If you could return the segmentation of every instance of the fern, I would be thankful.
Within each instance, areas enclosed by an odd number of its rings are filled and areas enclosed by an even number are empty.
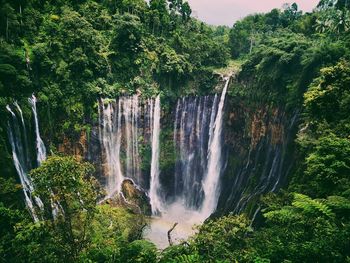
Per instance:
[[[172,263],[199,263],[200,261],[199,255],[197,254],[193,254],[191,255],[182,255],[178,256],[174,259]]]
[[[267,212],[268,213],[264,213],[264,215],[270,222],[286,224],[290,222],[293,222],[299,219],[299,215],[294,211],[293,207],[285,206],[279,210]]]
[[[318,200],[315,200],[305,195],[296,193],[294,195],[294,200],[292,204],[293,206],[301,209],[308,213],[320,213],[330,218],[334,218],[336,216],[335,215],[329,207],[325,204]]]

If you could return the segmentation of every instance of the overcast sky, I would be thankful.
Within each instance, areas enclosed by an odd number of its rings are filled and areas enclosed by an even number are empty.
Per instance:
[[[301,10],[305,12],[311,11],[317,4],[320,0],[296,0],[292,1],[286,0],[188,0],[193,11],[193,16],[197,17],[201,20],[213,25],[225,25],[232,26],[235,21],[240,19],[244,17],[249,14],[256,13],[268,12],[274,8],[281,8],[284,3],[289,2],[291,3],[296,2]]]

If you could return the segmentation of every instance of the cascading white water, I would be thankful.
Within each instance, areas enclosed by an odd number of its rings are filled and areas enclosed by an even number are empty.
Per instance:
[[[222,154],[222,148],[221,144],[222,136],[223,110],[226,96],[227,89],[229,84],[230,78],[228,77],[221,96],[217,111],[217,113],[213,127],[211,124],[211,131],[209,140],[208,163],[206,175],[203,181],[204,199],[201,211],[201,213],[204,217],[208,217],[211,213],[215,211],[217,204],[219,196],[219,184],[222,167],[222,162],[221,158]]]
[[[178,100],[175,117],[174,134],[174,145],[178,158],[176,162],[174,184],[174,190],[175,198],[183,203],[186,208],[195,210],[200,207],[203,197],[203,193],[201,183],[204,174],[206,170],[207,158],[206,154],[207,152],[209,124],[208,119],[212,109],[208,107],[209,103],[214,103],[211,96],[206,96],[204,97],[188,97]]]
[[[11,145],[12,151],[13,160],[15,168],[19,176],[25,198],[25,202],[28,209],[34,220],[34,221],[38,221],[39,219],[35,210],[35,206],[37,206],[41,209],[43,208],[43,204],[40,198],[32,195],[34,191],[34,186],[31,179],[28,175],[29,170],[31,169],[30,164],[29,150],[27,149],[28,145],[26,141],[27,136],[24,132],[26,131],[22,110],[16,102],[15,106],[20,114],[21,122],[21,126],[19,123],[16,115],[8,104],[6,108],[12,116],[12,123],[9,122],[8,129],[9,140]],[[24,138],[25,142],[24,143],[22,138]]]
[[[29,103],[31,104],[32,110],[34,116],[35,126],[36,139],[37,157],[37,161],[39,167],[46,158],[46,149],[44,144],[40,136],[39,122],[38,119],[36,104],[37,100],[33,93],[32,98],[28,98]]]
[[[175,202],[179,202],[183,204],[186,209],[199,212],[202,220],[208,217],[216,209],[218,198],[220,193],[219,184],[222,167],[222,155],[221,150],[223,111],[227,90],[229,83],[229,78],[227,78],[224,88],[220,97],[218,95],[201,97],[186,97],[178,100],[175,116],[174,135],[174,144],[178,159],[176,163],[174,183]]]
[[[102,151],[105,157],[106,164],[104,166],[106,177],[106,182],[107,198],[111,197],[115,194],[121,194],[122,186],[123,181],[127,178],[132,180],[138,186],[143,186],[144,181],[141,175],[141,158],[139,150],[139,138],[142,133],[139,129],[143,129],[144,138],[151,136],[150,140],[152,141],[152,134],[154,122],[154,105],[155,101],[151,99],[146,100],[144,107],[141,107],[138,95],[126,96],[120,97],[117,101],[113,100],[106,100],[102,99],[99,104],[99,116],[100,120],[99,135]],[[144,125],[140,124],[143,116],[144,116]]]
[[[137,179],[138,184],[141,184],[140,164],[139,149],[139,112],[140,110],[138,96],[134,94],[132,101],[132,109],[133,107],[132,114],[132,157],[133,177]]]
[[[222,157],[221,148],[223,116],[223,110],[229,81],[228,77],[219,101],[219,96],[191,97],[186,97],[178,100],[175,113],[174,133],[173,137],[175,150],[177,157],[175,168],[175,175],[172,202],[159,202],[162,209],[160,217],[156,217],[152,222],[150,229],[146,233],[146,237],[156,243],[159,248],[164,248],[168,245],[167,238],[167,232],[176,221],[178,225],[172,233],[173,241],[178,241],[186,238],[195,233],[192,228],[194,224],[200,224],[214,212],[216,208],[220,191],[219,184],[222,167]],[[158,180],[158,186],[161,191],[161,186]]]
[[[28,102],[30,103],[34,117],[35,130],[36,140],[37,165],[39,166],[41,165],[43,161],[45,161],[47,157],[47,153],[45,145],[40,135],[39,121],[38,119],[37,108],[36,106],[37,100],[34,94],[33,94],[31,98],[28,98]],[[53,218],[57,218],[56,217],[59,212],[60,208],[62,209],[59,203],[54,202],[54,194],[51,190],[51,205]],[[40,198],[39,197],[35,197],[36,202],[40,209],[43,210],[44,206]],[[21,112],[22,122],[23,120],[22,112]],[[23,126],[24,126],[24,122],[23,121]]]
[[[152,133],[152,150],[151,173],[150,190],[149,192],[150,202],[153,216],[163,211],[163,207],[159,192],[161,190],[161,186],[159,180],[159,146],[160,124],[160,116],[161,112],[160,107],[160,96],[158,95],[152,108],[154,110],[151,115],[151,121],[153,118]]]
[[[123,97],[119,99],[123,101],[123,106],[124,112],[123,114],[125,122],[126,150],[126,170],[125,174],[130,178],[135,180],[139,185],[141,181],[140,174],[140,162],[138,144],[139,134],[138,129],[139,131],[139,112],[140,110],[138,97],[139,96],[135,95],[131,97]]]
[[[37,113],[36,102],[37,102],[36,98],[33,93],[32,98],[33,99],[28,99],[32,107],[32,111],[34,116],[35,129],[36,139],[37,161],[37,165],[40,166],[44,160],[46,160],[47,156],[46,155],[46,148],[40,136],[39,122]],[[27,132],[25,126],[25,124],[22,111],[17,102],[14,103],[20,113],[24,135],[25,142],[25,146],[27,150],[27,159],[29,159],[29,149],[27,139]],[[36,196],[34,198],[36,203],[39,207],[41,210],[45,207],[44,206],[40,198]]]
[[[29,148],[27,135],[27,131],[26,126],[24,120],[23,113],[17,101],[16,102],[15,100],[14,105],[19,113],[20,114],[21,122],[23,130],[24,147],[26,152],[25,151],[26,159],[26,164],[29,168],[31,166],[31,162],[30,157]]]
[[[123,106],[124,112],[123,112],[125,123],[126,144],[126,174],[132,174],[133,166],[132,168],[133,162],[133,154],[132,149],[133,144],[132,140],[133,136],[132,131],[133,133],[132,117],[133,113],[132,104],[132,100],[127,97],[125,98],[120,98],[123,102]]]
[[[100,108],[101,106],[100,122],[102,126],[101,133],[101,137],[106,156],[107,173],[107,180],[106,185],[107,197],[111,197],[116,193],[120,193],[122,183],[124,179],[121,168],[120,158],[121,136],[121,125],[122,105],[122,101],[119,99],[117,109],[115,109],[116,105],[110,102],[108,103],[102,99]]]
[[[137,95],[120,97],[117,101],[110,101],[102,100],[99,105],[100,127],[100,139],[105,159],[106,188],[108,193],[107,197],[111,197],[115,194],[121,194],[123,180],[129,178],[138,184],[149,189],[148,194],[153,215],[158,216],[156,220],[171,220],[177,218],[179,222],[179,229],[182,225],[187,229],[191,228],[188,224],[200,223],[205,219],[215,210],[219,193],[219,181],[222,167],[221,154],[222,123],[223,109],[229,80],[227,80],[221,96],[187,97],[179,99],[176,108],[173,140],[177,156],[174,179],[174,188],[170,194],[164,195],[169,185],[161,185],[159,163],[160,150],[161,110],[160,95],[155,99],[148,99],[140,102]],[[139,150],[139,135],[142,135],[143,144],[150,144],[152,153],[149,185],[141,175],[141,156]],[[174,216],[173,208],[187,216],[182,218],[188,222],[181,221],[181,217]],[[179,236],[185,237],[188,233],[187,231],[183,236],[180,232]]]

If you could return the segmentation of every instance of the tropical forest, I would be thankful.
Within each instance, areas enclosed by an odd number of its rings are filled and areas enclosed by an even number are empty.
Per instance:
[[[313,262],[350,262],[350,0],[320,0],[311,10],[303,11],[297,3],[287,3],[270,10],[243,15],[229,25],[213,25],[199,18],[189,0],[0,0],[0,262],[67,263],[73,262],[160,263]]]

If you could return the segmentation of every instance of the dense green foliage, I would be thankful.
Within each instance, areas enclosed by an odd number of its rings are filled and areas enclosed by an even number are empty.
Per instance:
[[[152,258],[150,251],[154,251],[153,247],[147,243],[139,243],[135,241],[141,237],[140,231],[145,223],[142,216],[132,214],[123,208],[113,207],[109,205],[97,205],[99,191],[97,182],[91,175],[93,168],[91,164],[79,162],[71,157],[64,157],[52,156],[38,168],[33,170],[31,174],[37,187],[35,194],[40,197],[44,205],[44,210],[38,209],[38,214],[41,220],[34,223],[19,210],[6,208],[1,202],[0,207],[2,236],[0,246],[1,255],[0,260],[6,262],[85,262],[89,260],[96,262],[125,262],[125,258],[128,253],[135,253],[129,257],[138,258]]]
[[[0,123],[0,262],[239,262],[350,262],[350,256],[350,62],[350,3],[344,0],[322,0],[312,13],[302,14],[296,4],[285,6],[283,10],[275,9],[268,13],[251,15],[235,23],[230,30],[224,27],[211,27],[190,17],[191,9],[187,2],[179,0],[151,0],[149,6],[143,0],[103,1],[82,0],[78,1],[12,1],[0,0],[0,117],[6,121],[4,105],[15,100],[23,100],[33,92],[38,92],[42,110],[41,117],[46,118],[43,133],[53,150],[66,136],[73,140],[80,131],[88,131],[96,118],[94,106],[97,98],[139,93],[146,98],[161,93],[169,103],[178,95],[210,93],[215,81],[212,75],[213,68],[226,67],[230,51],[233,59],[239,59],[242,66],[236,82],[229,92],[231,97],[248,101],[254,107],[261,104],[284,109],[286,113],[301,112],[300,128],[297,137],[297,164],[287,188],[276,194],[267,194],[258,200],[261,212],[256,221],[251,223],[247,215],[229,215],[209,220],[199,227],[196,235],[185,243],[172,246],[159,253],[152,243],[142,240],[142,230],[145,224],[143,217],[121,207],[113,207],[109,204],[95,205],[100,195],[99,188],[92,176],[92,166],[70,157],[53,156],[31,173],[37,188],[35,194],[43,200],[46,210],[37,210],[41,220],[33,224],[21,201],[21,187],[16,183],[9,147],[6,142],[6,122]],[[172,145],[164,145],[166,151],[162,151],[162,170],[167,171],[173,164]],[[50,208],[53,202],[58,206],[58,214],[54,217]],[[165,128],[161,138],[172,136]],[[30,113],[24,109],[25,116]]]

